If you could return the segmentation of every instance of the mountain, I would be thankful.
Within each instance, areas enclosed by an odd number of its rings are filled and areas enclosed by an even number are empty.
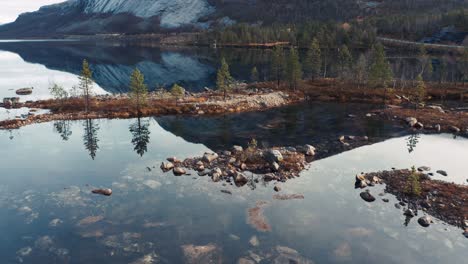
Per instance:
[[[20,15],[15,22],[0,26],[0,38],[62,37],[66,35],[125,34],[135,34],[191,31],[228,25],[243,22],[259,25],[279,23],[286,24],[316,20],[342,22],[359,17],[372,17],[379,18],[389,16],[404,17],[418,17],[421,13],[437,19],[442,13],[455,8],[467,7],[466,0],[352,0],[69,0],[62,3],[42,7],[37,11]],[[420,17],[424,22],[427,17]]]
[[[354,0],[207,0],[69,0],[62,3],[42,7],[39,11],[23,14],[14,22],[0,27],[0,38],[47,37],[58,37],[66,35],[107,34],[118,33],[134,34],[182,31],[189,31],[218,26],[228,25],[238,22],[266,23],[281,22],[288,22],[292,20],[312,18],[327,18],[336,17],[344,19],[357,15],[358,6]]]

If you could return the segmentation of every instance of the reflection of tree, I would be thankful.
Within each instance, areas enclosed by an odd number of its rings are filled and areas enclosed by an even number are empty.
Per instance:
[[[95,120],[87,119],[84,124],[84,133],[83,138],[85,147],[88,151],[92,159],[94,160],[96,156],[96,153],[99,148],[98,144],[99,140],[97,134],[99,130],[99,126],[93,122]]]
[[[71,121],[67,120],[62,120],[54,122],[53,127],[54,125],[54,132],[58,133],[64,141],[68,141],[71,135],[72,135],[71,126]]]
[[[134,146],[134,150],[141,156],[143,156],[146,151],[147,153],[147,144],[149,143],[150,137],[149,124],[146,120],[142,122],[141,118],[138,118],[135,123],[131,124],[130,127],[130,131],[133,137],[132,138],[132,143]]]
[[[419,142],[420,135],[418,134],[412,134],[406,139],[407,143],[407,145],[409,153],[412,153],[415,149],[417,145]]]

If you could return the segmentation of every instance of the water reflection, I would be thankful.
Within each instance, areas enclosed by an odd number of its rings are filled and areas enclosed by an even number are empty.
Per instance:
[[[72,121],[68,120],[61,120],[53,122],[54,132],[58,133],[61,137],[63,141],[68,141],[70,137],[72,134],[71,125]]]
[[[132,135],[132,141],[131,141],[134,146],[134,151],[142,157],[147,151],[147,146],[150,140],[149,121],[149,119],[143,119],[139,117],[138,117],[133,124],[131,124],[129,128],[130,132]]]
[[[96,154],[99,149],[99,144],[98,146],[99,140],[98,135],[99,129],[99,125],[98,125],[96,120],[88,119],[84,121],[83,122],[84,131],[83,138],[85,148],[89,153],[90,157],[94,160],[96,156]]]
[[[418,144],[420,139],[420,135],[417,133],[412,133],[406,140],[407,142],[408,152],[411,153],[414,151]]]

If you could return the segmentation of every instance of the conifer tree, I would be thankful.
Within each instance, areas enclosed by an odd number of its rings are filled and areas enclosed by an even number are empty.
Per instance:
[[[288,58],[287,77],[288,82],[291,89],[296,90],[299,82],[302,78],[303,73],[302,71],[302,67],[299,60],[299,56],[297,51],[295,48],[291,48],[290,53]]]
[[[364,54],[361,54],[358,59],[355,65],[354,66],[353,70],[356,82],[357,82],[358,88],[359,89],[363,83],[367,80],[368,74],[367,70],[368,66],[367,58],[366,58]]]
[[[423,79],[421,74],[417,76],[416,83],[417,81],[416,90],[416,101],[417,105],[424,103],[427,95],[426,86]]]
[[[307,77],[314,79],[320,76],[322,66],[322,62],[320,46],[318,41],[315,37],[311,44],[307,53],[306,58],[304,62],[304,71]]]
[[[224,99],[225,101],[228,91],[230,90],[233,79],[230,73],[229,66],[224,57],[221,61],[221,66],[217,73],[217,80],[216,84],[218,90],[223,92]]]
[[[284,78],[285,74],[285,68],[286,64],[285,59],[283,48],[281,46],[277,46],[273,49],[273,53],[271,65],[271,71],[273,75],[273,77],[277,84],[278,89],[281,83],[281,82]]]
[[[383,45],[378,44],[374,46],[372,53],[372,62],[370,68],[369,75],[369,79],[373,85],[377,87],[379,86],[383,88],[387,88],[388,84],[393,78],[393,74],[389,63],[386,57]]]
[[[137,69],[135,69],[132,74],[130,78],[130,97],[133,102],[134,102],[136,109],[139,115],[142,106],[146,105],[148,92],[148,89],[144,82],[144,75]]]
[[[259,74],[257,68],[258,67],[253,67],[252,71],[251,72],[251,81],[254,82],[258,82],[259,80]]]
[[[338,74],[340,78],[345,79],[349,76],[349,73],[353,58],[347,46],[343,45],[339,50],[338,54],[339,74]]]
[[[82,94],[84,98],[85,102],[85,111],[87,112],[89,111],[90,101],[90,96],[92,95],[93,83],[92,76],[92,72],[87,61],[88,60],[83,60],[82,67],[81,75],[79,77],[80,82],[79,85],[79,89],[82,90]]]
[[[175,97],[176,101],[176,105],[178,99],[183,97],[185,93],[185,89],[177,84],[174,84],[170,91],[171,95]]]

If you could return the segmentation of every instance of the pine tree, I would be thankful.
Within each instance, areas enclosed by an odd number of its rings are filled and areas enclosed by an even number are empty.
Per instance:
[[[92,71],[91,71],[88,63],[87,60],[83,60],[82,67],[81,75],[79,77],[80,82],[79,84],[79,88],[82,92],[85,102],[85,111],[87,112],[89,111],[90,101],[90,97],[92,94],[93,84],[92,75]]]
[[[259,74],[257,68],[258,67],[253,67],[252,71],[251,72],[251,81],[255,83],[259,81]]]
[[[288,83],[289,81],[290,88],[296,90],[299,82],[302,78],[303,73],[302,71],[302,67],[299,60],[299,56],[297,51],[295,48],[291,48],[290,53],[288,58],[287,77]]]
[[[416,101],[417,105],[422,104],[424,103],[427,95],[426,86],[422,77],[421,74],[417,76],[416,83],[417,81],[416,90]]]
[[[315,37],[311,44],[307,53],[306,58],[304,62],[304,71],[307,77],[314,79],[320,76],[322,66],[322,62],[320,46],[318,41]]]
[[[185,93],[185,89],[177,84],[174,84],[170,92],[172,96],[176,99],[176,105],[178,99],[183,97]]]
[[[358,89],[360,88],[361,84],[367,80],[368,74],[367,70],[368,66],[367,58],[366,58],[364,54],[361,54],[358,59],[355,65],[353,70],[354,72],[355,79],[358,85]]]
[[[281,83],[281,82],[284,78],[285,74],[285,65],[286,65],[284,53],[283,48],[280,46],[276,46],[273,50],[273,54],[271,64],[271,71],[273,75],[273,77],[277,84],[278,89]]]
[[[141,107],[145,105],[147,101],[148,89],[144,82],[144,75],[137,69],[135,69],[132,74],[130,78],[130,97],[131,99],[134,103],[138,114],[140,114]]]
[[[388,61],[385,54],[384,48],[380,43],[374,46],[372,53],[372,63],[370,67],[369,76],[371,83],[375,86],[379,86],[387,89],[388,83],[393,79],[393,74]]]
[[[351,54],[347,46],[343,45],[339,50],[338,56],[339,72],[339,77],[345,79],[349,76],[349,72],[352,62],[353,59]]]
[[[225,100],[228,92],[230,90],[233,79],[230,73],[228,64],[224,58],[222,58],[221,62],[221,66],[217,73],[217,80],[216,84],[218,90],[223,92],[224,96],[224,100]]]

